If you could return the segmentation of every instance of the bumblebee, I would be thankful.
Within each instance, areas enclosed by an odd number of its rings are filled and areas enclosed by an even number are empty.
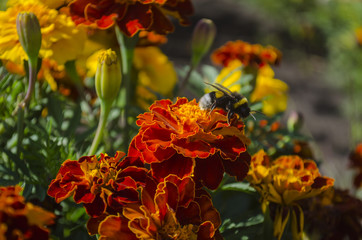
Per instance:
[[[236,92],[232,92],[228,89],[221,85],[217,83],[213,84],[205,82],[207,84],[217,89],[217,91],[213,91],[202,96],[199,101],[199,105],[200,109],[213,111],[215,108],[219,108],[224,109],[227,113],[228,122],[230,123],[230,119],[237,113],[238,118],[242,118],[244,119],[250,115],[255,119],[255,118],[252,114],[252,112],[249,107],[247,98]]]

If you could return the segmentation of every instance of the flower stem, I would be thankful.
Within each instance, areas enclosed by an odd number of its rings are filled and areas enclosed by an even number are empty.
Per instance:
[[[106,125],[107,121],[111,109],[111,105],[113,104],[108,104],[102,101],[101,104],[101,109],[100,120],[99,120],[97,129],[96,134],[94,138],[90,149],[88,153],[88,156],[96,154],[97,148],[102,138],[104,129]]]
[[[17,126],[17,142],[16,155],[19,156],[20,156],[20,147],[21,149],[24,133],[24,108],[20,107],[18,110],[17,115],[18,115]]]
[[[126,87],[125,96],[125,101],[124,116],[125,120],[124,135],[124,144],[127,146],[130,142],[130,127],[128,123],[129,110],[131,91],[132,91],[131,86],[131,79],[130,74],[133,58],[134,50],[139,36],[135,36],[131,38],[126,37],[120,30],[116,25],[115,29],[117,40],[120,46],[121,67],[122,71],[122,77],[124,84],[125,89]]]
[[[37,58],[33,60],[30,59],[30,57],[28,62],[29,70],[29,84],[27,92],[25,97],[21,103],[20,104],[20,108],[27,108],[30,102],[33,90],[34,90],[36,78],[37,78],[37,64],[38,60]]]
[[[35,86],[35,82],[37,77],[37,68],[38,60],[37,58],[33,59],[29,58],[28,63],[28,67],[29,71],[28,75],[29,83],[27,91],[25,98],[21,101],[17,109],[18,118],[17,129],[17,146],[16,150],[18,157],[20,154],[20,149],[23,141],[24,133],[24,119],[25,111],[28,107],[31,99],[33,90]]]

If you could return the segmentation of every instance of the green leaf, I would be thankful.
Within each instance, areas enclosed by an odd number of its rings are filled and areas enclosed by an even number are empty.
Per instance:
[[[52,95],[49,96],[48,109],[49,115],[52,116],[57,124],[58,129],[62,129],[61,128],[63,121],[63,114],[61,101]]]
[[[227,191],[238,191],[247,193],[252,194],[256,193],[256,190],[252,187],[251,187],[249,183],[245,182],[234,182],[236,183],[232,183],[224,185],[221,189]]]
[[[26,176],[30,176],[30,174],[29,170],[25,161],[19,158],[20,157],[16,155],[9,151],[10,150],[4,149],[4,153],[6,153],[9,158],[15,163],[16,167],[16,168],[20,169],[22,173]]]
[[[72,135],[74,135],[76,129],[80,124],[81,117],[81,113],[82,113],[80,105],[77,105],[73,112],[73,116],[69,122],[69,125],[65,132],[65,136],[68,137]]]

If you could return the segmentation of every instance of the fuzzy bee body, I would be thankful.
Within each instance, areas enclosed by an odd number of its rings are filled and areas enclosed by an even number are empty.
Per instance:
[[[232,118],[234,114],[237,114],[239,118],[244,118],[248,117],[251,113],[251,111],[248,105],[248,102],[246,98],[240,94],[236,92],[232,92],[228,89],[221,85],[217,84],[213,84],[207,83],[208,84],[217,89],[218,90],[206,94],[200,98],[199,103],[199,107],[204,110],[208,110],[212,111],[216,108],[221,108],[227,111],[228,122]]]

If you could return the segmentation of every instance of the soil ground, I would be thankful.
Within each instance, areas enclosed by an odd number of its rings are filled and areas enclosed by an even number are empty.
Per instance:
[[[323,161],[320,168],[323,174],[335,178],[337,185],[343,188],[350,186],[351,173],[348,167],[348,156],[350,147],[349,140],[349,122],[344,115],[343,110],[344,94],[333,86],[325,79],[326,59],[322,56],[311,53],[304,53],[303,47],[298,43],[295,47],[291,41],[285,41],[282,45],[277,47],[284,53],[281,65],[274,68],[277,78],[283,80],[289,85],[290,93],[289,107],[286,113],[295,110],[303,114],[305,121],[304,131],[315,139],[316,155]],[[162,48],[175,64],[184,64],[189,61],[190,53],[190,39],[193,27],[200,18],[210,18],[216,23],[218,33],[214,43],[212,49],[218,48],[228,41],[241,40],[253,43],[259,43],[268,44],[263,37],[272,39],[284,37],[277,35],[283,33],[279,23],[267,18],[259,9],[247,5],[244,1],[228,0],[194,0],[195,14],[192,18],[192,26],[184,27],[176,26],[175,32],[169,35],[169,42]],[[207,58],[204,63],[211,63]]]

